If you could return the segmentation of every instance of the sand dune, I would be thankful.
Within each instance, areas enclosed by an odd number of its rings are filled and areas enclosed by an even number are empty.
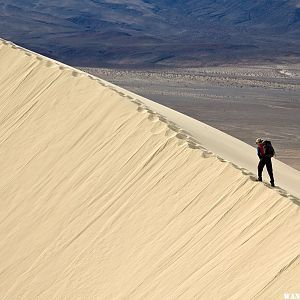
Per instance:
[[[276,150],[276,158],[300,171],[300,98],[300,64],[281,66],[276,65],[207,67],[187,69],[131,70],[124,70],[89,68],[83,68],[84,71],[111,82],[146,98],[153,99],[157,102],[214,127],[253,146],[258,135],[271,140]],[[288,77],[279,72],[284,69],[291,73],[294,77]]]
[[[277,175],[287,173],[277,181],[281,188],[271,189],[266,185],[252,181],[256,163],[254,155],[247,161],[242,154],[237,157],[231,151],[253,150],[253,148],[206,125],[133,94],[97,78],[6,42],[0,41],[0,150],[1,154],[0,191],[0,299],[7,299],[276,299],[282,299],[284,293],[300,292],[300,248],[299,173],[276,160]]]

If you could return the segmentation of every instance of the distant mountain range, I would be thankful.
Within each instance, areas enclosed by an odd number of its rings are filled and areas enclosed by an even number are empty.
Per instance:
[[[38,52],[76,66],[156,66],[188,66],[260,61],[268,62],[300,61],[300,0],[189,0],[185,1],[173,0],[109,0],[105,1],[95,0],[51,0],[0,0],[0,36]]]

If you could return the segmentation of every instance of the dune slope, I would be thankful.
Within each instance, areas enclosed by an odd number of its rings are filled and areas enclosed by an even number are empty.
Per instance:
[[[177,125],[145,108],[141,102],[117,87],[113,88],[101,80],[5,42],[0,42],[0,221],[0,299],[7,299],[251,299],[282,299],[284,292],[300,292],[300,212],[297,200],[256,182],[232,163],[219,157],[186,137]]]

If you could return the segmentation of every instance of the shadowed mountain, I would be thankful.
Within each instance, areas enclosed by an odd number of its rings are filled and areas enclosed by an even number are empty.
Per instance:
[[[89,0],[77,1],[53,1],[37,0],[22,1],[18,0],[5,0],[0,2],[0,35],[5,38],[11,40],[38,52],[69,63],[84,66],[125,65],[172,65],[172,66],[213,64],[251,60],[278,61],[299,59],[300,55],[299,39],[300,1],[276,1],[272,0],[254,1],[220,0],[186,1],[150,0],[104,1]]]

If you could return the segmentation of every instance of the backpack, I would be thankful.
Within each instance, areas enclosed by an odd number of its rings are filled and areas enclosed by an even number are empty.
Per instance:
[[[275,151],[270,141],[266,140],[263,142],[263,146],[264,152],[266,157],[273,157],[275,155]]]

